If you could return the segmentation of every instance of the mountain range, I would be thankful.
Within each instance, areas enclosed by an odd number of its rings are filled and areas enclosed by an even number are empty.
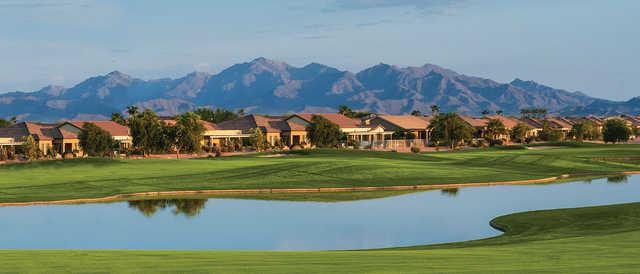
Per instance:
[[[478,114],[484,110],[496,111],[501,110],[506,113],[517,114],[520,109],[536,107],[547,108],[550,112],[568,115],[634,113],[640,112],[640,97],[626,102],[617,102],[594,98],[579,92],[571,92],[542,85],[535,82],[516,79],[509,83],[501,83],[488,79],[464,75],[429,63],[420,67],[401,67],[385,64],[379,64],[356,73],[344,71],[314,62],[303,67],[292,66],[286,63],[262,58],[258,58],[249,62],[234,65],[216,74],[195,72],[178,79],[141,80],[117,71],[87,79],[72,87],[48,86],[33,92],[13,92],[0,94],[0,117],[17,116],[19,120],[53,121],[63,119],[105,119],[115,112],[122,112],[130,105],[153,109],[161,115],[171,115],[201,107],[220,107],[230,109],[243,109],[248,112],[271,114],[298,112],[335,112],[339,105],[348,105],[351,109],[391,114],[402,114],[417,110],[429,114],[431,105],[438,105],[442,111],[455,111],[468,114]]]

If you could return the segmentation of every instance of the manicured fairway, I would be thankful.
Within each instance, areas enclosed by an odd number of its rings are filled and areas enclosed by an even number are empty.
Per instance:
[[[414,154],[383,152],[323,150],[291,153],[291,156],[267,158],[255,156],[231,157],[220,159],[168,160],[164,159],[142,160],[79,159],[67,161],[53,161],[14,165],[0,166],[0,202],[20,202],[102,197],[116,194],[155,191],[219,189],[295,188],[375,186],[464,183],[537,179],[566,174],[602,174],[623,171],[640,170],[640,145],[584,145],[576,147],[534,150],[491,149],[474,151]]]
[[[496,238],[437,246],[424,246],[396,250],[333,252],[253,252],[231,251],[181,252],[171,251],[0,251],[1,272],[14,272],[18,273],[37,272],[47,273],[64,272],[115,272],[148,273],[167,272],[190,273],[204,272],[213,273],[421,273],[429,272],[448,273],[637,273],[640,265],[640,203],[575,209],[568,209],[522,213],[497,218],[493,223],[507,229],[507,233]]]

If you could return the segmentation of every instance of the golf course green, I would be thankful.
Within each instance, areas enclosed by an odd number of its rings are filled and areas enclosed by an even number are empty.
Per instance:
[[[467,151],[414,154],[344,150],[320,150],[291,152],[280,157],[264,157],[260,155],[225,157],[218,159],[156,159],[134,160],[80,159],[61,161],[46,161],[0,166],[0,203],[42,201],[105,197],[110,195],[142,192],[195,190],[306,188],[454,184],[524,180],[547,178],[563,174],[582,175],[600,175],[618,172],[640,170],[640,145],[597,145],[585,144],[559,147],[538,147],[534,149],[484,149]]]
[[[0,251],[2,266],[0,273],[77,273],[98,272],[137,273],[152,272],[205,273],[434,273],[636,273],[640,266],[640,213],[640,203],[618,205],[530,212],[499,217],[492,221],[493,225],[507,231],[504,235],[488,239],[433,246],[422,246],[392,250],[301,252],[222,251]]]

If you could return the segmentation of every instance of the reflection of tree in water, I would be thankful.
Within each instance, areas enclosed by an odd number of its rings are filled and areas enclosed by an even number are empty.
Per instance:
[[[612,176],[607,178],[607,183],[627,183],[628,179],[629,176],[625,175],[619,175],[615,176]]]
[[[457,196],[459,192],[459,188],[444,188],[446,189],[441,189],[441,193],[444,195],[449,196]]]
[[[174,207],[173,212],[176,215],[183,214],[188,217],[193,217],[198,215],[204,207],[208,199],[156,199],[154,200],[142,200],[128,201],[129,207],[136,209],[144,215],[149,217],[154,215],[159,209],[163,210],[170,207]]]

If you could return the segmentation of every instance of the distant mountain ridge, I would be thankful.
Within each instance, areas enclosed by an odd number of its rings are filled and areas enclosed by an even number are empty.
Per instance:
[[[238,109],[242,108],[251,112],[273,114],[296,112],[334,112],[339,105],[347,105],[354,109],[393,114],[404,114],[416,109],[428,114],[431,105],[438,104],[442,111],[454,111],[470,114],[478,114],[484,110],[501,110],[507,113],[518,113],[521,108],[543,107],[557,113],[584,113],[592,109],[616,111],[620,103],[594,98],[578,92],[570,92],[541,85],[535,82],[516,79],[510,83],[501,83],[488,79],[464,75],[429,63],[420,67],[401,67],[385,64],[379,64],[356,73],[344,71],[317,63],[312,63],[303,67],[295,67],[286,63],[257,57],[254,61],[234,65],[216,74],[195,72],[178,79],[141,80],[117,71],[87,79],[70,88],[49,86],[34,92],[13,92],[0,95],[0,117],[18,116],[21,120],[55,121],[60,119],[107,118],[114,112],[122,112],[129,104],[152,109],[163,115],[170,115],[204,106]],[[630,106],[624,105],[624,110],[636,110],[639,103],[632,101]]]

